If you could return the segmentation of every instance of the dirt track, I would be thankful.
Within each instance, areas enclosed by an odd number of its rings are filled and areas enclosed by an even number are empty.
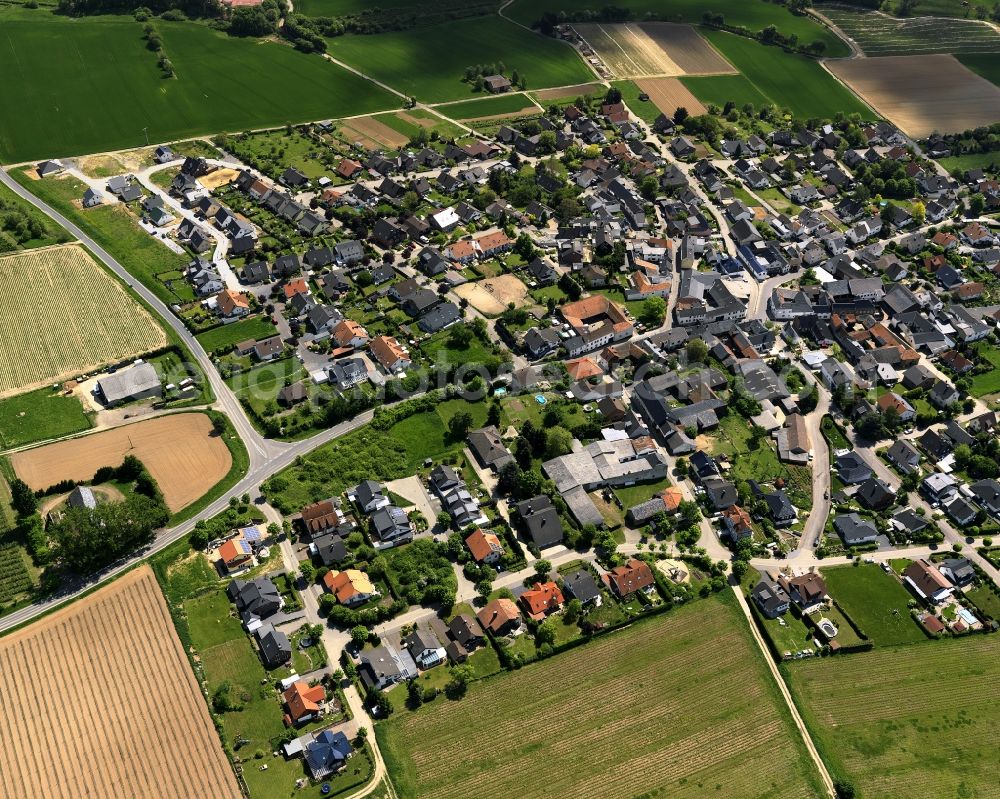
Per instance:
[[[831,72],[846,83],[869,104],[912,137],[924,137],[935,131],[943,133],[958,132],[1000,121],[1000,88],[968,69],[951,55],[927,55],[833,60],[826,63]]]
[[[171,511],[176,512],[202,496],[226,475],[232,464],[232,459],[226,444],[220,437],[211,435],[212,423],[208,416],[200,413],[181,413],[161,417],[16,453],[9,458],[18,476],[34,489],[42,489],[66,479],[81,481],[90,480],[99,467],[120,465],[125,455],[131,454],[139,458],[157,481]]]
[[[88,597],[0,640],[0,671],[6,679],[0,697],[0,795],[7,797],[92,797],[96,799],[200,799],[211,797],[239,799],[241,795],[210,719],[204,699],[180,643],[151,569],[143,565]]]

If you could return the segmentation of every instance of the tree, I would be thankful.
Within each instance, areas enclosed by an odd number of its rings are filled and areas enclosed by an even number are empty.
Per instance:
[[[546,437],[546,442],[545,455],[546,459],[552,459],[569,453],[572,449],[572,443],[573,437],[571,432],[565,428],[560,426],[555,426],[547,430]]]
[[[673,118],[674,123],[679,125],[684,123],[684,121],[690,116],[688,111],[685,107],[681,106],[676,108]]]
[[[414,709],[419,708],[423,700],[423,691],[418,681],[414,679],[408,682],[407,687],[407,703],[410,709]]]
[[[448,345],[456,349],[467,349],[471,342],[475,332],[466,324],[457,324],[451,327],[448,337]]]
[[[472,426],[474,421],[471,413],[467,411],[460,411],[452,416],[448,423],[448,427],[450,436],[454,441],[459,441],[464,440]]]
[[[437,514],[436,520],[438,525],[444,529],[449,529],[452,523],[452,518],[450,514],[446,511],[442,511]]]
[[[316,575],[316,568],[310,560],[305,560],[300,564],[299,573],[302,578],[307,584],[311,584],[314,580]]]
[[[709,350],[705,342],[699,338],[693,338],[687,342],[686,349],[687,358],[690,363],[706,363]]]
[[[368,639],[370,634],[368,628],[362,625],[357,625],[352,627],[350,632],[352,643],[359,649],[364,646]]]
[[[605,99],[605,104],[616,104],[622,102],[622,95],[620,90],[615,87],[611,87],[606,94]]]
[[[535,637],[536,646],[541,647],[546,645],[551,646],[555,643],[556,636],[556,632],[553,620],[549,618],[539,626],[536,632]]]
[[[969,199],[969,209],[970,215],[976,217],[981,216],[985,208],[985,199],[983,195],[977,192],[971,195]]]
[[[11,502],[12,506],[18,515],[23,516],[28,516],[36,512],[37,508],[37,500],[34,493],[26,483],[19,478],[15,478],[10,482],[10,487],[12,499]]]
[[[644,324],[651,327],[658,327],[663,323],[667,308],[666,300],[659,296],[652,296],[645,300],[642,306],[640,317]]]
[[[552,565],[550,561],[544,559],[540,559],[535,561],[533,568],[538,578],[547,578],[552,569]]]
[[[566,605],[564,613],[564,621],[568,624],[573,624],[579,619],[582,609],[582,603],[577,599],[571,599]]]
[[[487,426],[499,426],[501,422],[502,407],[499,401],[494,400],[490,405],[488,409],[486,423]]]
[[[454,666],[451,671],[452,679],[445,685],[445,693],[448,698],[453,700],[461,698],[465,694],[468,684],[475,677],[475,673],[472,667],[468,665]]]

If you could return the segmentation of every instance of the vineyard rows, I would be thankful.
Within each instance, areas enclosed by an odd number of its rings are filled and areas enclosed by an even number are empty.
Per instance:
[[[0,606],[16,599],[22,594],[32,588],[33,581],[25,563],[23,551],[16,543],[0,544]]]
[[[21,253],[0,258],[0,396],[48,383],[159,348],[165,344],[164,333],[149,314],[79,246],[71,245]]]
[[[822,5],[818,9],[858,44],[867,56],[990,53],[1000,52],[1000,34],[987,23],[976,20],[943,19],[930,17],[898,19],[880,13],[860,11],[849,7]]]

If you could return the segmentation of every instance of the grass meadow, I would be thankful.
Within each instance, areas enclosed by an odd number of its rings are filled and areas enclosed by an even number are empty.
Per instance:
[[[817,61],[723,31],[703,30],[703,35],[738,69],[760,94],[780,108],[788,108],[796,117],[807,118],[811,117],[832,118],[837,112],[858,113],[864,118],[874,119],[875,115],[860,99],[823,69]]]
[[[926,797],[994,797],[1000,784],[1000,762],[995,755],[1000,734],[1000,684],[995,678],[995,666],[1000,656],[1000,637],[992,635],[943,640],[932,644],[790,663],[783,667],[798,706],[834,778],[850,782],[864,799],[922,799]]]
[[[155,55],[144,46],[142,26],[131,17],[107,15],[72,19],[41,9],[5,8],[0,11],[0,23],[6,40],[0,50],[0,107],[11,109],[0,126],[0,161],[10,162],[119,149],[151,142],[164,141],[193,135],[271,126],[397,108],[397,99],[371,83],[319,57],[300,53],[287,45],[230,37],[199,24],[159,22],[157,26],[177,77],[164,79]],[[67,43],[62,47],[52,47],[55,41]]]
[[[730,796],[734,797],[821,796],[816,776],[730,592],[719,595],[594,640],[555,657],[472,684],[460,702],[440,698],[412,713],[398,714],[376,725],[376,735],[401,796],[445,799],[467,796],[471,784],[481,799],[506,799],[511,796],[676,797]]]
[[[752,103],[755,107],[759,108],[771,102],[745,75],[719,75],[721,76],[680,77],[681,82],[705,105],[712,104],[724,107],[726,103],[731,101],[740,106],[746,103]]]
[[[328,39],[330,55],[423,102],[440,102],[475,98],[471,86],[461,80],[467,66],[503,62],[508,74],[515,69],[525,76],[529,89],[586,83],[593,75],[570,46],[530,32],[500,17],[479,17],[425,27],[375,35],[347,35]]]
[[[957,57],[965,66],[1000,87],[1000,54],[989,54],[961,55]]]
[[[206,352],[212,352],[218,349],[230,347],[238,343],[249,340],[258,340],[275,335],[277,331],[270,318],[265,313],[254,317],[218,327],[200,334],[196,337]]]
[[[0,447],[7,449],[89,430],[91,422],[79,400],[74,396],[66,396],[48,387],[0,400]]]

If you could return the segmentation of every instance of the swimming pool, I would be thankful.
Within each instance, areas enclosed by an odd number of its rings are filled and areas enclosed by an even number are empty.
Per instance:
[[[958,613],[958,615],[965,624],[969,626],[975,624],[978,620],[974,614],[968,608],[962,608]]]
[[[545,405],[547,402],[546,396],[540,394],[535,396],[535,401],[540,405]]]
[[[499,397],[505,396],[507,392],[506,388],[500,387],[494,388],[494,396]]]

